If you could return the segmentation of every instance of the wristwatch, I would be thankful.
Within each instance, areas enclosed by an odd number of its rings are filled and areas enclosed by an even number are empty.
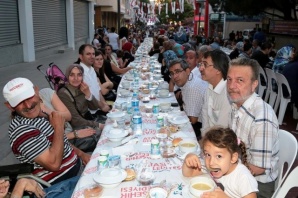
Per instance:
[[[79,138],[78,135],[78,131],[76,130],[75,129],[74,134],[75,138],[78,139]]]

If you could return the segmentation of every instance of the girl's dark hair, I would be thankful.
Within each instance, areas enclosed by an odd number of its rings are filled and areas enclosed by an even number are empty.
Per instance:
[[[239,154],[239,158],[241,159],[243,164],[249,169],[247,158],[246,149],[245,143],[240,140],[240,144],[238,146],[238,139],[236,135],[232,129],[228,128],[224,128],[218,127],[220,128],[211,128],[205,135],[202,140],[202,147],[204,147],[205,143],[208,141],[212,143],[215,146],[219,148],[225,148],[229,151],[231,155],[236,152]]]
[[[122,26],[119,30],[119,39],[123,38],[124,37],[128,38],[129,32],[128,28],[127,28],[123,26],[123,28]]]
[[[116,54],[117,56],[117,58],[122,58],[124,54],[123,50],[117,50]]]
[[[104,82],[105,80],[104,73],[105,75],[104,69],[105,71],[105,64],[106,60],[105,59],[101,68],[99,68],[99,71],[96,71],[95,69],[96,74],[100,81],[100,82]],[[95,57],[99,56],[100,54],[104,59],[104,53],[103,55],[102,51],[98,50],[95,50]]]

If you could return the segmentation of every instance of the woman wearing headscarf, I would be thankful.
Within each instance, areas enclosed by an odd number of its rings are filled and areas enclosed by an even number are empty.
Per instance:
[[[295,52],[296,49],[295,48],[293,45],[288,45],[283,47],[279,50],[278,50],[274,61],[273,66],[272,68],[275,73],[282,73],[283,71],[284,66],[290,61],[293,59]]]
[[[188,41],[186,33],[183,26],[180,26],[178,32],[174,35],[174,39],[177,43],[182,44],[186,43]]]
[[[83,67],[77,64],[71,64],[67,69],[65,74],[68,80],[68,84],[67,84],[62,88],[57,93],[60,99],[68,109],[71,113],[72,117],[70,121],[72,128],[77,129],[81,128],[82,126],[87,127],[98,128],[102,129],[104,125],[96,121],[88,120],[85,118],[88,113],[89,109],[92,110],[96,110],[99,108],[97,99],[91,94],[89,87],[83,80],[84,71]],[[98,83],[97,81],[93,83]]]
[[[163,47],[161,51],[161,52],[163,56],[161,72],[163,74],[164,78],[165,81],[169,82],[170,80],[169,74],[168,71],[169,66],[171,61],[172,61],[178,58],[176,54],[172,49],[173,47],[173,43],[170,41],[166,41],[164,42],[163,43]]]

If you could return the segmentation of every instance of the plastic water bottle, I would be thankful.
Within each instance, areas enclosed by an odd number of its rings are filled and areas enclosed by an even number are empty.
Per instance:
[[[134,108],[137,108],[135,107],[139,108],[139,105],[138,94],[134,92],[132,97],[131,104],[132,107],[134,112]]]
[[[133,133],[136,135],[141,135],[142,133],[142,117],[138,107],[137,106],[134,110],[134,111],[132,119],[133,127],[132,126],[133,130]]]

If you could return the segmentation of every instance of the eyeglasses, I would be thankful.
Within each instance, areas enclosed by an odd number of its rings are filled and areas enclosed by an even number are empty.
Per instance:
[[[180,73],[184,71],[184,69],[180,70],[176,70],[172,72],[169,73],[169,77],[171,78],[175,76],[175,75],[179,75]]]
[[[201,62],[199,66],[199,67],[203,67],[205,69],[208,67],[213,66],[215,65],[211,65],[210,63],[210,65],[206,62]]]

